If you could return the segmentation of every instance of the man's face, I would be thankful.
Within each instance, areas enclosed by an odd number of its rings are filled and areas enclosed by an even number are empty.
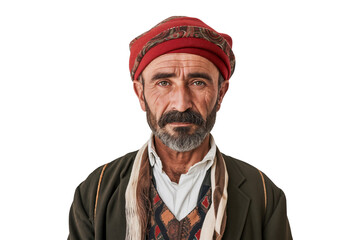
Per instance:
[[[136,80],[134,82],[134,88],[139,98],[142,109],[147,112],[147,117],[149,125],[155,135],[167,146],[174,150],[181,152],[189,151],[198,147],[209,133],[214,125],[217,111],[219,110],[222,99],[226,92],[228,85],[228,81],[225,81],[220,87],[218,84],[219,76],[219,72],[215,65],[207,59],[197,55],[181,53],[172,53],[163,55],[153,60],[144,70],[141,75],[143,83]]]

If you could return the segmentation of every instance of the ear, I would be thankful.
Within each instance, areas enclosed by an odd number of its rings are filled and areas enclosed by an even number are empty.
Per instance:
[[[220,87],[219,93],[219,97],[217,105],[217,111],[219,111],[221,106],[222,101],[228,89],[229,85],[229,80],[225,80],[225,82],[224,80]]]
[[[139,98],[140,105],[143,111],[146,111],[145,105],[144,92],[144,88],[142,83],[138,80],[134,80],[133,82],[133,86],[136,96],[137,94],[138,100]]]

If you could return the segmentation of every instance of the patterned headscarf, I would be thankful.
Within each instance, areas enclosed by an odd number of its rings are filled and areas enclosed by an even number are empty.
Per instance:
[[[138,79],[141,73],[152,60],[161,55],[168,53],[186,53],[195,54],[206,58],[214,64],[219,70],[225,80],[229,80],[235,69],[235,57],[232,51],[232,40],[230,36],[216,31],[197,18],[181,17],[169,17],[151,29],[131,41],[130,46],[130,55],[129,66],[132,80]]]

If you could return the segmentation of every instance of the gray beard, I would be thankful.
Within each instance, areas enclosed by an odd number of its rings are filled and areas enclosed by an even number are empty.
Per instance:
[[[163,143],[165,145],[171,149],[176,151],[179,152],[186,152],[190,151],[199,147],[209,133],[203,128],[199,128],[195,133],[191,134],[183,133],[179,133],[179,135],[177,136],[170,135],[168,132],[164,131],[153,131],[154,135],[160,139]]]
[[[216,118],[216,108],[218,101],[216,103],[213,109],[207,118],[203,125],[199,126],[192,135],[188,133],[191,128],[185,127],[178,127],[173,130],[178,134],[172,135],[166,131],[164,127],[160,128],[158,123],[155,118],[155,117],[151,112],[148,106],[146,101],[145,101],[147,120],[150,127],[154,135],[162,141],[162,143],[171,149],[178,152],[187,152],[195,149],[201,145],[214,126]]]

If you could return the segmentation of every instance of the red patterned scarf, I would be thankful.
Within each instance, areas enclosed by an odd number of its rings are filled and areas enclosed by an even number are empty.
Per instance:
[[[126,221],[126,240],[142,240],[145,238],[148,225],[151,204],[150,199],[151,169],[148,157],[148,144],[146,143],[138,152],[135,158],[128,186],[125,195],[126,205],[125,203]],[[212,200],[212,204],[205,217],[201,232],[200,240],[217,239],[221,239],[225,229],[226,221],[226,212],[227,194],[228,176],[224,160],[218,148],[214,163],[211,168],[211,178]]]

